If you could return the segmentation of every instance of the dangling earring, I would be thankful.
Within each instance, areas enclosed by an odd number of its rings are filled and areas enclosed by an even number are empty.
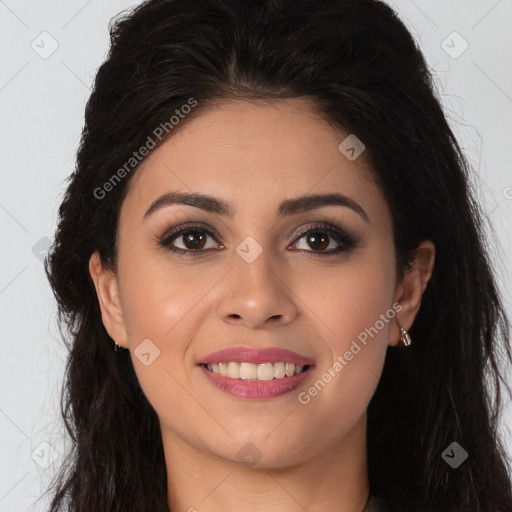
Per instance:
[[[411,344],[411,339],[407,331],[407,330],[400,326],[400,339],[405,346],[410,346]]]

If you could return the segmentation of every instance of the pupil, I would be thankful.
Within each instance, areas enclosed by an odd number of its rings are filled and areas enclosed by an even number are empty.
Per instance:
[[[198,242],[198,239],[204,241],[204,236],[199,232],[192,231],[187,235],[185,237],[185,242],[184,242],[187,247],[193,249],[201,248],[204,244],[203,244],[199,247],[197,246]]]
[[[328,245],[328,237],[324,234],[320,234],[320,237],[317,233],[309,235],[309,240],[312,241],[312,247],[316,249],[325,249]]]

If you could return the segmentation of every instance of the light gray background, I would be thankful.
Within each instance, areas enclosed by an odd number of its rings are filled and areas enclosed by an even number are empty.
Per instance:
[[[126,0],[58,0],[46,1],[0,0],[0,38],[2,58],[0,72],[0,141],[1,146],[0,219],[2,246],[0,253],[0,298],[2,355],[0,359],[0,512],[44,511],[46,502],[34,503],[44,489],[51,472],[62,462],[64,448],[58,407],[66,353],[57,333],[53,296],[44,275],[42,262],[47,238],[53,238],[57,209],[64,190],[64,179],[73,171],[75,154],[83,124],[84,106],[89,95],[91,82],[108,49],[108,20],[117,13],[139,3]],[[417,39],[436,75],[436,83],[451,124],[478,177],[476,185],[488,219],[495,227],[493,238],[502,246],[494,250],[501,284],[511,315],[512,191],[512,78],[510,54],[512,49],[512,0],[467,1],[397,0],[391,2]],[[512,408],[508,405],[501,422],[510,454],[512,441],[508,428],[512,425]],[[47,56],[53,45],[59,44],[55,52]]]

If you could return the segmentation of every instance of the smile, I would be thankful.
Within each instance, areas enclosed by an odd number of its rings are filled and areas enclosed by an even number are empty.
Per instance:
[[[270,362],[259,364],[244,362],[224,362],[220,363],[206,364],[206,369],[213,373],[233,379],[248,380],[269,381],[275,379],[282,379],[292,377],[300,374],[307,370],[310,365],[296,365],[292,363],[279,362],[271,363]]]
[[[269,399],[288,394],[296,389],[312,376],[314,365],[295,365],[293,374],[290,376],[286,375],[286,363],[263,363],[258,365],[249,363],[243,363],[229,362],[225,367],[223,363],[215,364],[199,364],[198,366],[206,377],[209,383],[225,393],[237,398],[255,400]],[[220,374],[220,370],[223,366],[227,373],[231,367],[232,376]],[[283,365],[285,370],[285,376],[275,378],[276,368],[279,376],[283,373]],[[256,370],[256,378],[242,378],[242,376],[253,375]],[[258,378],[258,370],[262,376],[267,378],[262,380]],[[291,373],[291,367],[290,362],[287,370]],[[213,369],[216,365],[218,374]]]

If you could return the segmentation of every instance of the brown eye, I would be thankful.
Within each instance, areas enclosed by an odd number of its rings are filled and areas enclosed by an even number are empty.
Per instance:
[[[306,238],[307,242],[310,246],[312,248],[316,250],[323,250],[327,248],[329,244],[329,236],[319,232],[311,232]]]
[[[302,230],[296,239],[294,246],[298,245],[299,240],[304,239],[307,245],[303,247],[297,247],[300,252],[304,252],[309,257],[333,256],[343,252],[347,252],[356,247],[358,240],[351,235],[337,227],[329,224],[315,226]],[[205,253],[212,249],[223,249],[222,244],[216,243],[208,247],[208,238],[217,241],[216,235],[210,230],[199,224],[198,226],[183,226],[175,228],[159,239],[159,245],[180,256],[197,256]]]
[[[181,235],[183,239],[183,242],[187,249],[193,249],[191,250],[197,249],[201,250],[204,246],[206,242],[206,236],[202,232],[198,231],[188,231],[186,235]]]
[[[319,225],[307,228],[301,231],[296,239],[294,246],[300,250],[306,252],[310,257],[335,255],[343,252],[347,252],[354,248],[357,244],[357,239],[346,232],[334,226],[328,225]],[[306,240],[302,247],[298,246],[298,241],[302,239]],[[330,250],[325,250],[329,248],[330,246]]]
[[[168,249],[172,252],[181,255],[197,255],[205,253],[210,249],[216,248],[218,244],[214,244],[207,248],[208,238],[215,240],[215,236],[210,230],[200,226],[184,226],[186,227],[177,228],[169,232],[159,241],[159,245]]]

